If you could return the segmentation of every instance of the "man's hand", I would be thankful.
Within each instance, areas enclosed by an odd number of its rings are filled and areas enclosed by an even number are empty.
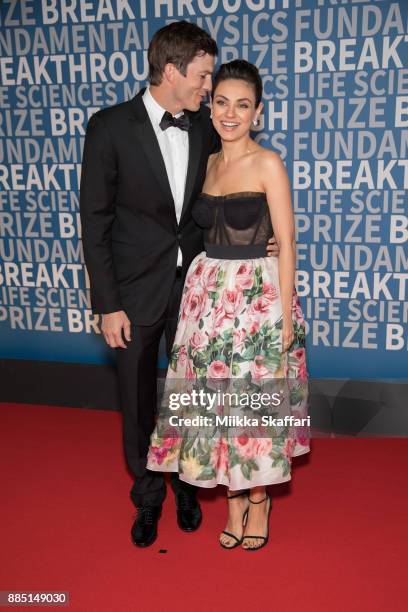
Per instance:
[[[128,343],[131,341],[131,324],[125,312],[123,310],[102,315],[102,321],[101,330],[104,336],[106,343],[112,348],[127,348],[123,338],[124,337]],[[122,335],[122,329],[123,330],[123,337]]]
[[[275,239],[275,237],[271,237],[268,242],[267,249],[268,256],[272,256],[276,257],[279,256],[279,248],[277,243]]]

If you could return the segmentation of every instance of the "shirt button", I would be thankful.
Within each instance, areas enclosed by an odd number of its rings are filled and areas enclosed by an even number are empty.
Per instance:
[[[177,239],[180,240],[181,240],[182,236],[182,234],[180,233],[177,234]]]

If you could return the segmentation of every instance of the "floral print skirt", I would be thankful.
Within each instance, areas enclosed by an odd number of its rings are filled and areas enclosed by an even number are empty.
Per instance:
[[[307,415],[308,391],[305,351],[305,325],[297,294],[293,292],[292,313],[295,340],[288,351],[282,352],[282,310],[279,289],[278,260],[274,257],[240,260],[212,259],[201,253],[193,261],[187,274],[182,296],[177,329],[167,374],[157,425],[152,435],[147,464],[148,469],[163,472],[178,472],[180,479],[199,487],[212,487],[223,484],[234,490],[279,483],[290,479],[292,457],[309,452],[309,431]],[[242,397],[259,399],[261,391],[278,389],[285,399],[276,410],[270,403],[254,412],[253,402],[242,402]],[[196,403],[194,412],[190,403],[193,389],[196,393],[195,399],[207,398],[208,390],[219,400],[210,400],[212,421],[204,421],[210,406]],[[231,390],[229,403],[220,402],[220,391]],[[173,407],[170,400],[176,398],[185,400]]]

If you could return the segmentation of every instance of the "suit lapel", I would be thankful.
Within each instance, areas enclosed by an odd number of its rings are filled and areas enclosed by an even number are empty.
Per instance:
[[[175,206],[165,165],[156,136],[145,107],[142,97],[144,90],[141,90],[139,94],[135,96],[131,102],[131,112],[129,119],[137,133],[138,139],[141,144],[157,180],[158,184],[170,205],[176,222]],[[190,113],[191,121],[191,127],[188,133],[189,141],[189,156],[183,204],[180,221],[180,225],[184,215],[189,206],[201,157],[202,143],[201,125],[199,113]]]
[[[132,112],[129,118],[137,134],[140,143],[155,175],[157,182],[170,205],[176,219],[174,202],[168,177],[165,165],[154,129],[151,123],[142,99],[143,89],[132,101],[131,107]]]
[[[199,114],[190,114],[191,118],[191,127],[189,131],[189,159],[187,172],[183,206],[180,220],[180,224],[185,213],[188,208],[192,194],[198,169],[202,150],[202,139],[200,119]]]

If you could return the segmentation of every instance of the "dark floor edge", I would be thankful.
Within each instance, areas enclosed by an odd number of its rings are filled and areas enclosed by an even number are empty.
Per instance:
[[[408,436],[408,383],[402,382],[312,379],[310,383],[310,411],[312,428],[326,435],[332,433],[348,435],[383,435]],[[10,402],[80,408],[111,410],[119,410],[120,406],[116,372],[114,366],[54,362],[2,359],[0,363],[0,402]],[[162,383],[166,371],[160,370],[158,374]]]

